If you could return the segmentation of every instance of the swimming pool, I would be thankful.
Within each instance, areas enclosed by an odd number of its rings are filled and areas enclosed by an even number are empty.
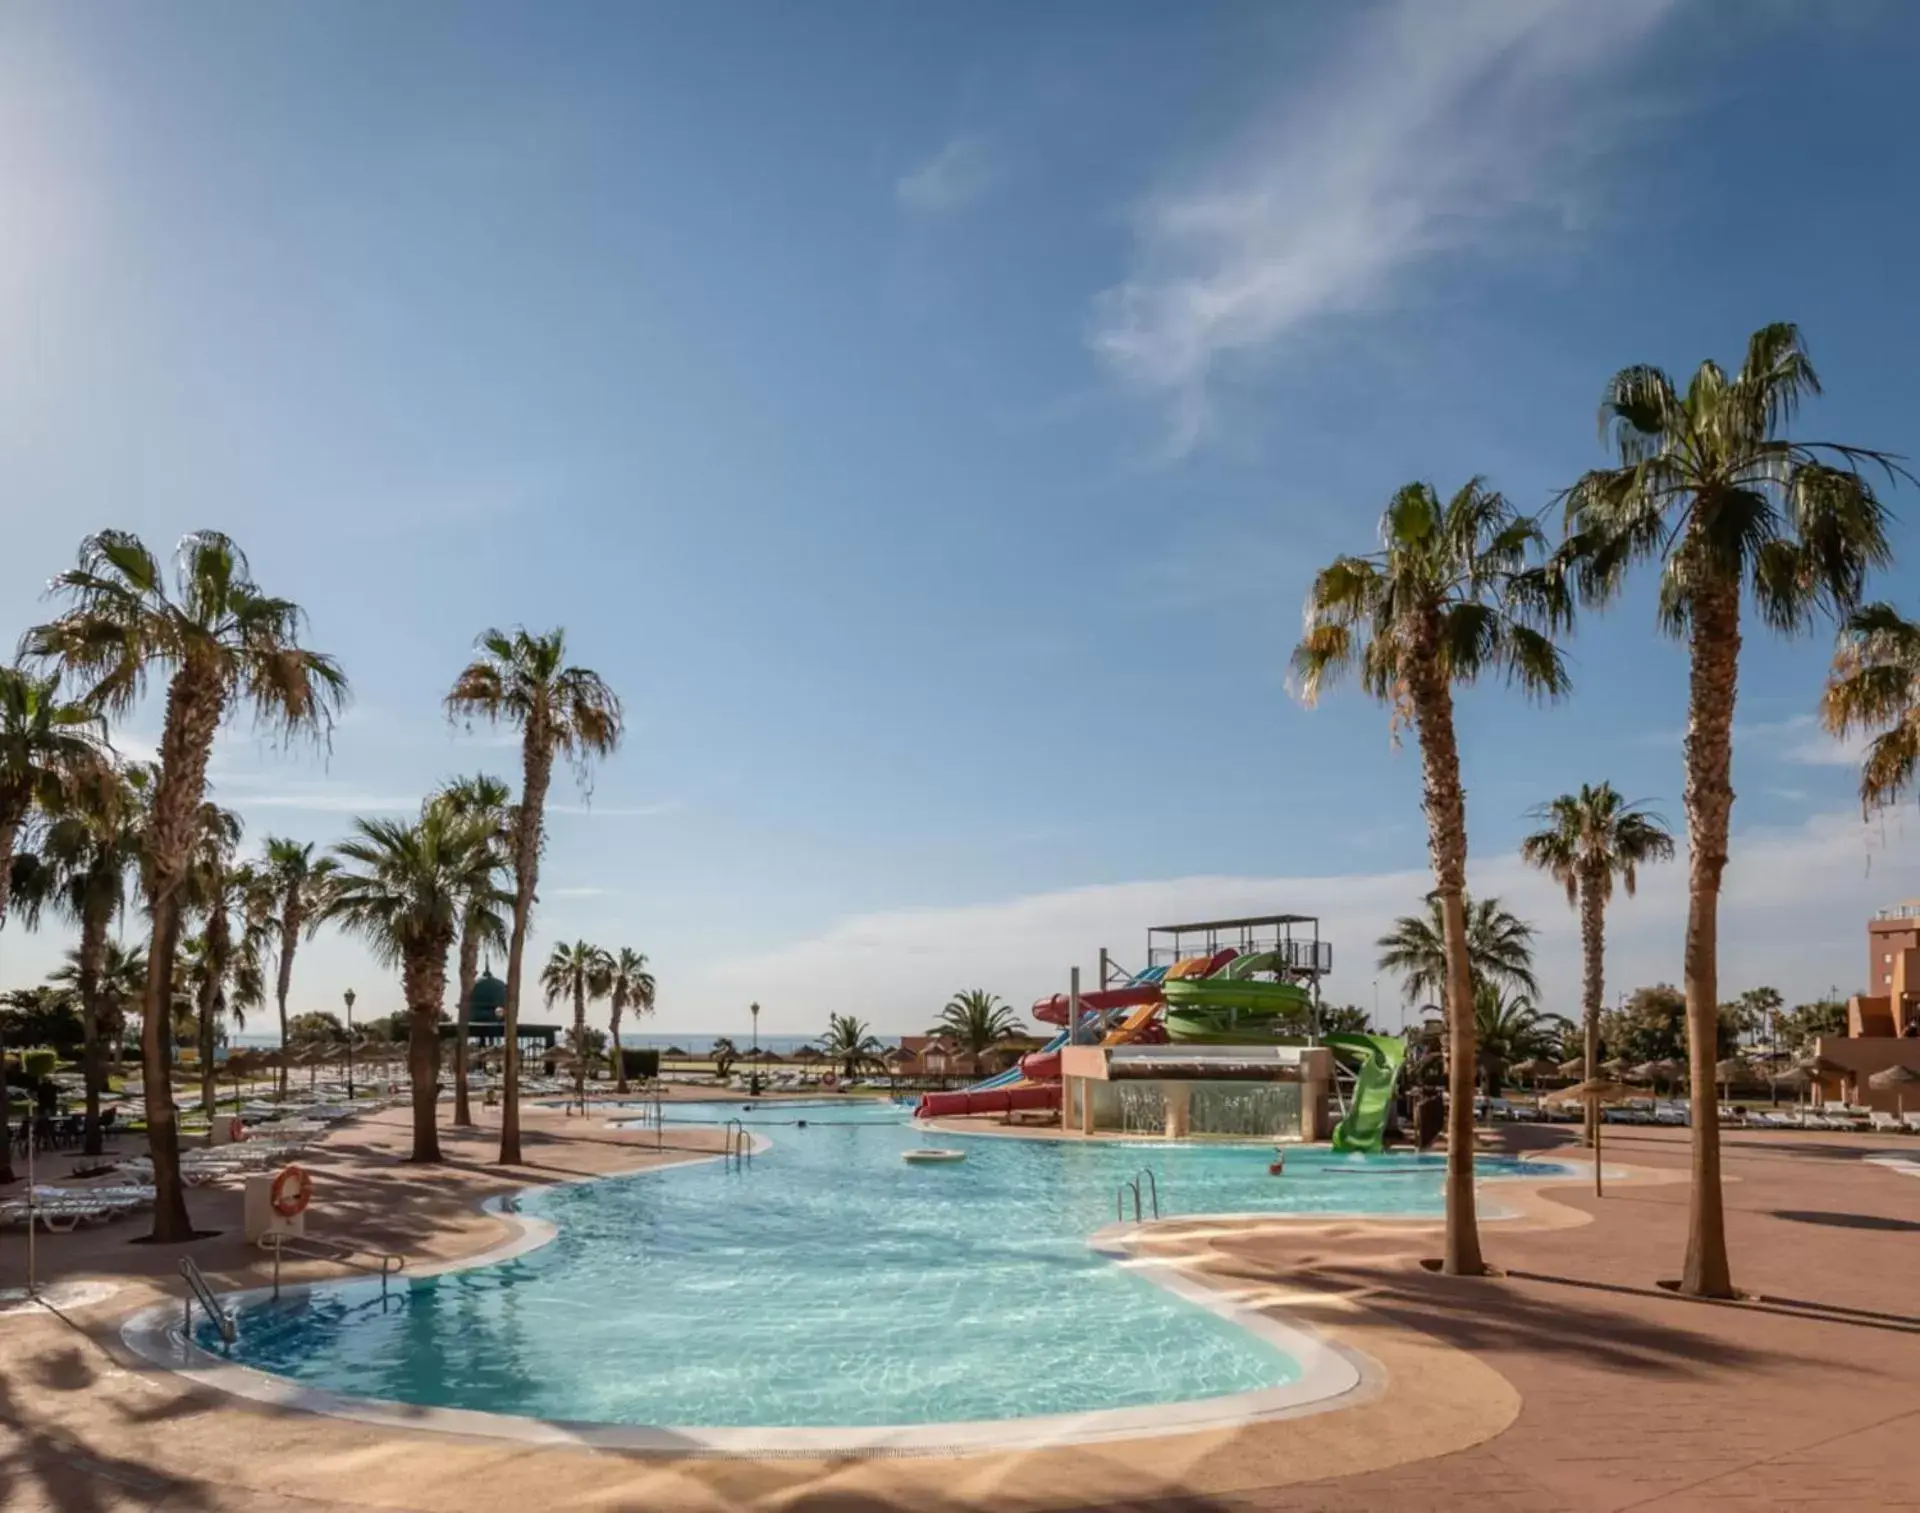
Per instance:
[[[1351,1157],[1310,1148],[1289,1152],[1284,1178],[1269,1176],[1270,1146],[1051,1141],[995,1136],[927,1138],[892,1104],[668,1104],[669,1122],[743,1119],[770,1140],[743,1170],[707,1162],[536,1190],[519,1199],[518,1211],[557,1228],[551,1243],[508,1261],[411,1279],[384,1299],[377,1281],[332,1284],[239,1306],[232,1360],[327,1392],[567,1423],[712,1429],[899,1426],[1108,1412],[1252,1396],[1280,1404],[1313,1373],[1327,1386],[1328,1352],[1309,1337],[1227,1316],[1089,1248],[1088,1237],[1115,1218],[1115,1189],[1144,1166],[1156,1172],[1163,1215],[1234,1213],[1424,1215],[1440,1213],[1443,1159],[1407,1156]],[[959,1142],[968,1158],[955,1165],[913,1166],[900,1153],[919,1144]],[[1486,1176],[1512,1175],[1521,1164],[1483,1158]],[[218,1351],[218,1336],[203,1327],[198,1343]]]

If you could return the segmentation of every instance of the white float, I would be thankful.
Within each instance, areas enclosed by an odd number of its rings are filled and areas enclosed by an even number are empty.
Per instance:
[[[947,1148],[916,1148],[902,1152],[902,1159],[910,1163],[921,1164],[949,1163],[963,1161],[966,1154],[963,1150]]]

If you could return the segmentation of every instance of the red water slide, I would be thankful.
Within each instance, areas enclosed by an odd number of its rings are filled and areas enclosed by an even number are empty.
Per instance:
[[[923,1094],[916,1110],[916,1117],[929,1117],[1000,1113],[1016,1110],[1058,1108],[1060,1103],[1061,1087],[1058,1082],[1042,1084],[1023,1082],[999,1088],[976,1091],[935,1092]]]
[[[1160,983],[1154,982],[1080,994],[1083,1010],[1099,1012],[1135,1007],[1161,1001],[1163,995]],[[1066,1023],[1070,997],[1064,993],[1035,1001],[1032,1010],[1033,1017],[1043,1022],[1062,1025]]]

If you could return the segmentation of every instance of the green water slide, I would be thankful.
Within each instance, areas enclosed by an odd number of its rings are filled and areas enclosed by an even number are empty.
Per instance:
[[[1392,1105],[1396,1084],[1406,1057],[1407,1043],[1404,1038],[1357,1034],[1327,1034],[1324,1043],[1334,1050],[1348,1052],[1359,1061],[1356,1087],[1349,1111],[1332,1132],[1332,1148],[1338,1152],[1380,1152]]]

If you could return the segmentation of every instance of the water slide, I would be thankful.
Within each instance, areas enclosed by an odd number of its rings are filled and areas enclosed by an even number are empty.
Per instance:
[[[1332,1148],[1338,1152],[1380,1152],[1392,1107],[1397,1080],[1405,1062],[1407,1043],[1404,1038],[1357,1034],[1329,1034],[1324,1037],[1325,1044],[1334,1050],[1348,1052],[1359,1060],[1355,1092],[1348,1112],[1332,1132]]]
[[[1311,994],[1296,984],[1239,979],[1224,975],[1217,978],[1171,982],[1166,985],[1165,1027],[1174,1042],[1239,1044],[1269,1042],[1302,1033],[1312,1006]]]

